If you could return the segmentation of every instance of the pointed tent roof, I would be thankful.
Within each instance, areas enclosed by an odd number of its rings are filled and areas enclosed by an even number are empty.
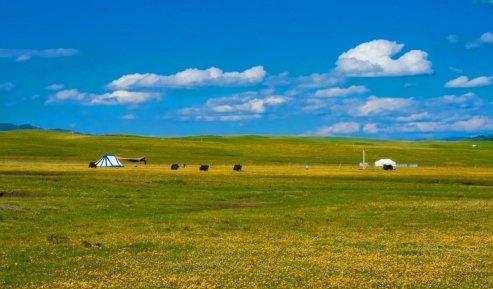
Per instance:
[[[110,155],[104,155],[101,159],[96,162],[96,166],[99,167],[124,167],[124,165],[120,162],[116,156]]]

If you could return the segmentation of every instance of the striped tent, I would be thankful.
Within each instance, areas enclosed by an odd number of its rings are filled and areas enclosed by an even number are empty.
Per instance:
[[[96,167],[124,167],[124,165],[118,160],[116,156],[110,155],[104,155],[101,159],[96,162]]]

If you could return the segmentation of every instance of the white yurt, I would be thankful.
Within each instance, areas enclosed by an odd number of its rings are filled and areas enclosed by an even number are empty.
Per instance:
[[[124,167],[124,165],[120,162],[116,156],[112,155],[105,155],[95,163],[96,167]]]
[[[390,165],[395,168],[397,164],[396,162],[390,159],[381,159],[377,161],[374,164],[375,167],[383,167],[385,165]]]

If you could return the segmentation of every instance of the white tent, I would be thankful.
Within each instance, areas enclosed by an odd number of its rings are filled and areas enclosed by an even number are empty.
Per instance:
[[[122,163],[118,160],[116,156],[110,155],[104,155],[101,159],[96,162],[96,167],[124,167]]]
[[[381,159],[377,161],[374,164],[375,167],[383,167],[385,165],[390,165],[394,167],[395,168],[397,164],[396,162],[390,159]]]

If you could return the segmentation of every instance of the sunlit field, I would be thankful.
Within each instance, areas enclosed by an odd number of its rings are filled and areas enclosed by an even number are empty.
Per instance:
[[[0,133],[0,288],[7,288],[379,288],[492,288],[493,283],[493,145],[489,142],[477,142],[478,147],[473,149],[470,142],[386,142],[362,140],[297,138],[262,138],[258,137],[162,139],[118,136],[98,137],[42,132]],[[104,152],[125,156],[148,156],[148,166],[130,164],[118,169],[88,169],[87,162],[97,160]],[[418,163],[419,167],[385,171],[373,168],[362,170],[358,168],[362,149],[366,149],[369,162],[386,156],[403,163]],[[189,165],[172,172],[169,165],[175,162]],[[202,163],[213,164],[208,172],[199,172],[198,167]],[[233,163],[245,164],[242,173],[231,170]]]

